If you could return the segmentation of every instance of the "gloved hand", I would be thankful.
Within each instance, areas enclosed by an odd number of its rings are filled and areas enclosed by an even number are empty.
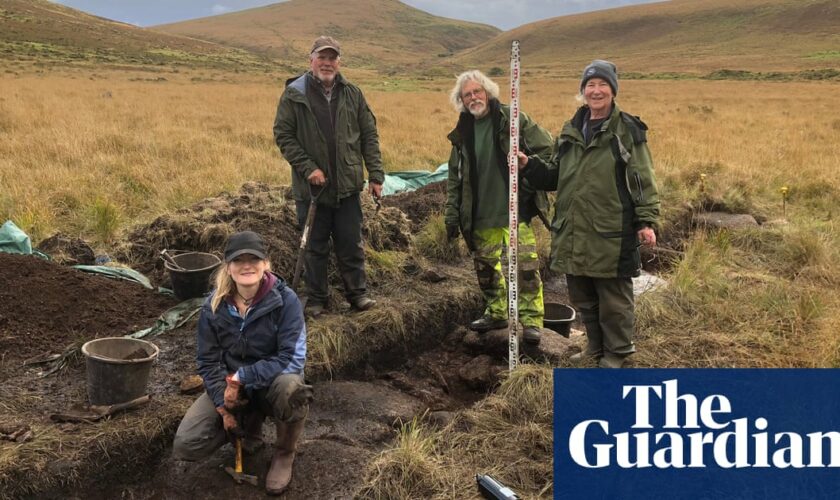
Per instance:
[[[224,406],[215,408],[217,412],[222,418],[224,430],[231,436],[240,438],[244,436],[244,431],[240,428],[236,419]]]
[[[449,241],[451,241],[455,239],[459,236],[460,231],[458,226],[456,225],[451,225],[447,224],[446,227],[447,237]]]
[[[248,401],[242,397],[242,391],[243,385],[239,380],[234,380],[232,375],[228,375],[226,378],[227,385],[224,392],[224,406],[226,409],[231,411],[241,407],[247,405]]]

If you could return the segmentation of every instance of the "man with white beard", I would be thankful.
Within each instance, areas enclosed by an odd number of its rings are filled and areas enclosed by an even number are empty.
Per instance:
[[[452,146],[449,164],[448,197],[445,210],[445,222],[449,239],[455,239],[460,231],[473,255],[479,285],[486,303],[484,314],[468,326],[473,330],[483,332],[507,327],[507,291],[500,258],[509,238],[508,217],[508,198],[509,106],[499,103],[499,86],[477,69],[459,74],[449,99],[459,114],[458,124],[448,136]],[[519,190],[518,305],[520,321],[524,327],[523,340],[538,345],[544,317],[543,291],[535,238],[530,222],[535,215],[547,222],[548,201],[544,191],[535,191],[524,179],[519,179]],[[524,113],[520,113],[520,149],[527,154],[549,159],[552,149],[552,138],[549,132],[539,126]]]

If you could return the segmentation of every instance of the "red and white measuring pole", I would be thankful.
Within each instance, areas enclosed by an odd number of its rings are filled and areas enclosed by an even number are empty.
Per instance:
[[[519,140],[520,96],[520,45],[518,40],[514,40],[511,47],[510,88],[510,143],[508,159],[509,177],[509,228],[508,251],[508,277],[507,282],[508,290],[509,346],[509,370],[513,371],[516,367],[519,359],[517,330],[518,326],[518,227],[519,221],[518,198],[518,162]]]

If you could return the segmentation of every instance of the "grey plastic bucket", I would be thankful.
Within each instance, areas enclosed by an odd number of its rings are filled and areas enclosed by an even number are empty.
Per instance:
[[[570,334],[571,324],[576,320],[576,312],[571,306],[559,303],[546,302],[544,305],[545,310],[544,317],[544,326],[558,333],[563,336],[568,338]]]
[[[91,405],[109,405],[127,402],[145,395],[152,364],[159,352],[159,347],[147,341],[122,337],[110,337],[89,341],[82,346],[82,353],[86,357],[87,385],[88,398]]]
[[[169,262],[165,262],[165,266],[169,273],[175,295],[182,300],[203,296],[210,290],[210,277],[221,262],[219,258],[212,254],[200,252],[189,252],[172,256],[174,260],[183,270],[175,269]]]

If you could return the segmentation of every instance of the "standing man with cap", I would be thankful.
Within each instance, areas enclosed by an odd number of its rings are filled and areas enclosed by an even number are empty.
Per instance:
[[[502,273],[501,256],[509,237],[508,188],[509,177],[507,159],[509,149],[510,107],[499,103],[499,86],[477,69],[459,74],[449,100],[460,115],[456,127],[448,136],[452,146],[449,164],[448,195],[445,211],[445,222],[450,240],[462,233],[473,256],[479,285],[486,303],[484,315],[468,325],[472,329],[480,332],[507,327],[508,322],[506,281]],[[545,192],[534,190],[526,180],[519,185],[519,246],[518,250],[519,318],[523,326],[523,340],[532,344],[539,344],[544,318],[543,287],[540,275],[535,235],[530,222],[535,215],[547,221],[548,202]],[[526,152],[543,156],[547,160],[551,152],[552,140],[550,133],[538,125],[525,114],[520,113],[520,145]]]
[[[368,296],[366,287],[365,258],[361,232],[362,216],[360,193],[364,187],[363,167],[367,169],[370,195],[380,198],[384,178],[375,119],[360,89],[345,79],[339,71],[341,52],[339,43],[331,37],[321,35],[313,44],[309,57],[310,69],[302,75],[288,80],[279,103],[273,130],[276,143],[292,168],[292,185],[300,227],[304,225],[311,195],[317,196],[318,208],[311,228],[309,247],[306,254],[304,279],[307,295],[306,312],[314,318],[323,312],[328,302],[328,264],[331,239],[334,248],[346,298],[354,310],[368,310],[376,303]]]
[[[621,111],[615,101],[619,89],[616,66],[609,61],[595,60],[584,69],[577,97],[584,103],[563,127],[550,162],[535,156],[518,155],[521,174],[539,189],[557,190],[554,219],[552,223],[551,270],[566,275],[570,300],[580,310],[587,335],[587,344],[583,352],[572,356],[572,361],[596,360],[601,368],[621,368],[636,349],[633,341],[634,325],[634,301],[632,277],[639,276],[641,267],[639,245],[654,246],[656,242],[655,228],[659,222],[660,203],[651,156],[647,143],[647,126],[637,117]]]
[[[303,372],[306,359],[306,330],[301,304],[296,295],[282,280],[271,272],[262,238],[257,233],[246,231],[231,235],[224,251],[225,262],[216,272],[214,289],[201,308],[197,336],[197,355],[198,373],[203,379],[205,391],[192,405],[179,425],[174,441],[173,456],[177,459],[195,461],[205,458],[229,439],[243,439],[245,451],[254,450],[262,439],[262,425],[266,416],[273,417],[276,427],[276,447],[266,479],[266,488],[269,494],[281,494],[290,483],[297,446],[313,395],[311,386],[305,384]]]

